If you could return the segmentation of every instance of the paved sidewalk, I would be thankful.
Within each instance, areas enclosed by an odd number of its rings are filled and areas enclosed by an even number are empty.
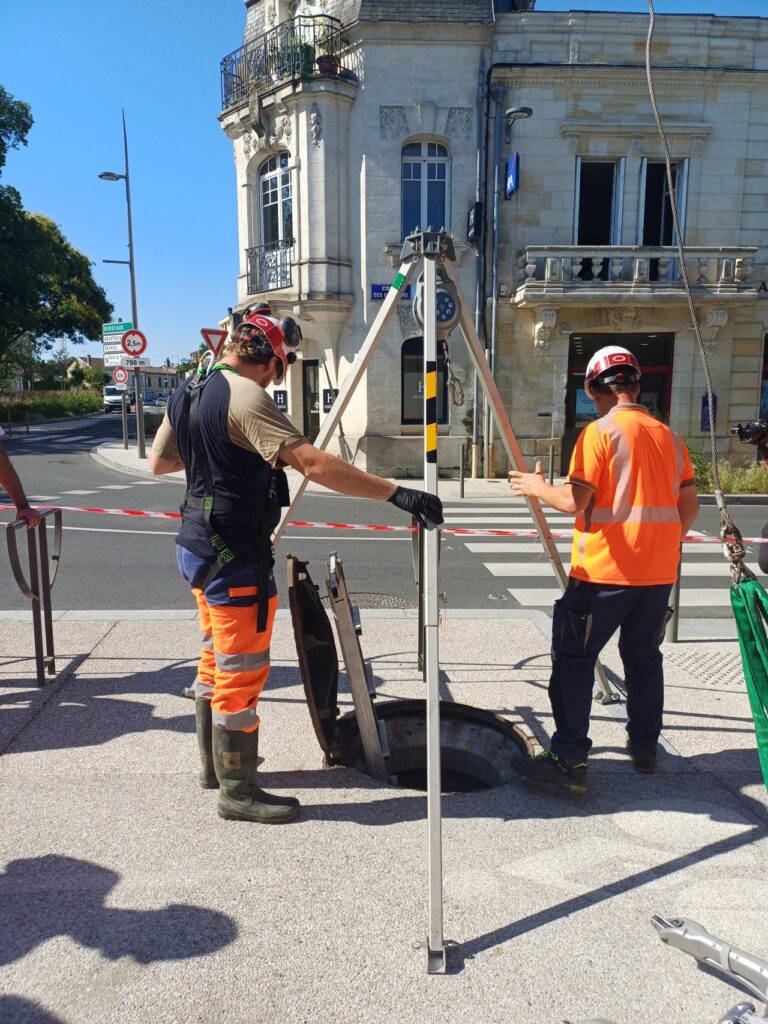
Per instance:
[[[735,641],[681,643],[666,651],[668,706],[660,771],[650,778],[633,773],[623,749],[622,707],[594,707],[590,795],[583,799],[538,791],[519,781],[486,791],[443,797],[445,937],[455,941],[448,977],[426,975],[424,942],[427,929],[427,859],[424,793],[383,785],[352,769],[323,769],[297,670],[290,620],[283,611],[278,618],[272,648],[274,670],[262,700],[265,786],[301,797],[301,820],[281,828],[222,821],[215,814],[216,795],[197,788],[193,706],[178,693],[193,678],[197,633],[192,619],[61,619],[55,624],[60,677],[41,692],[34,687],[30,624],[9,619],[0,636],[0,920],[0,1019],[5,1024],[255,1024],[465,1024],[469,1021],[529,1024],[600,1016],[624,1024],[713,1023],[743,995],[658,940],[648,920],[653,912],[692,917],[724,940],[768,958],[765,924],[768,808]],[[443,696],[501,713],[544,739],[551,725],[547,694],[549,622],[532,612],[485,617],[453,612],[440,632]],[[362,649],[373,670],[381,700],[424,694],[415,661],[416,623],[410,614],[363,612]],[[609,669],[619,671],[615,646],[605,658]],[[342,685],[342,713],[352,705]]]

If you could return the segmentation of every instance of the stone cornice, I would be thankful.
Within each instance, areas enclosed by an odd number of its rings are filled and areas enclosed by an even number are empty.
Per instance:
[[[564,136],[599,135],[640,137],[648,135],[658,137],[658,129],[655,121],[642,122],[629,120],[620,122],[607,120],[593,121],[583,120],[567,120],[560,124],[560,134]],[[713,125],[705,122],[677,122],[665,119],[664,128],[667,136],[707,137],[713,132]]]
[[[646,67],[639,65],[586,65],[521,63],[511,67],[504,67],[494,59],[498,64],[494,71],[494,81],[510,88],[523,89],[532,86],[562,86],[564,79],[572,86],[594,87],[596,83],[604,87],[625,88],[631,84],[647,90]],[[657,66],[653,70],[656,85],[701,91],[702,87],[716,86],[721,89],[737,88],[764,91],[768,75],[768,70],[727,69],[716,67],[671,67]]]

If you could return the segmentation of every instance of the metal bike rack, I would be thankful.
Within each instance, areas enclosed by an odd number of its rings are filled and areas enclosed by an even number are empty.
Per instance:
[[[50,509],[41,513],[41,522],[30,530],[24,520],[18,520],[6,525],[7,546],[12,573],[21,591],[32,603],[32,613],[37,683],[38,687],[44,687],[46,680],[45,675],[54,676],[56,672],[52,621],[51,590],[59,567],[62,535],[62,509]],[[16,534],[20,529],[27,532],[29,581],[26,577],[20,561]],[[54,526],[52,551],[49,557],[47,521],[52,515]]]

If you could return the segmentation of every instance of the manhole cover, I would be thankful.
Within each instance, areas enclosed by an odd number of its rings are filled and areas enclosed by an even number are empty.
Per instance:
[[[418,606],[414,601],[394,595],[373,593],[349,593],[351,604],[359,608],[380,609],[414,609]],[[320,599],[324,607],[330,607],[329,597],[325,596]]]

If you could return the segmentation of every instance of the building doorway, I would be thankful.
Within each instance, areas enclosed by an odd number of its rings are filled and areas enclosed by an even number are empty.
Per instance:
[[[303,431],[306,437],[312,442],[317,438],[320,426],[320,388],[319,361],[303,359],[302,364],[303,425]]]
[[[561,473],[566,475],[575,442],[583,427],[598,416],[596,407],[583,388],[588,361],[597,350],[607,345],[618,345],[627,349],[637,358],[642,370],[640,402],[657,418],[665,423],[669,423],[674,343],[674,333],[639,334],[571,334],[569,340],[568,377],[565,399],[565,429],[562,442]]]

